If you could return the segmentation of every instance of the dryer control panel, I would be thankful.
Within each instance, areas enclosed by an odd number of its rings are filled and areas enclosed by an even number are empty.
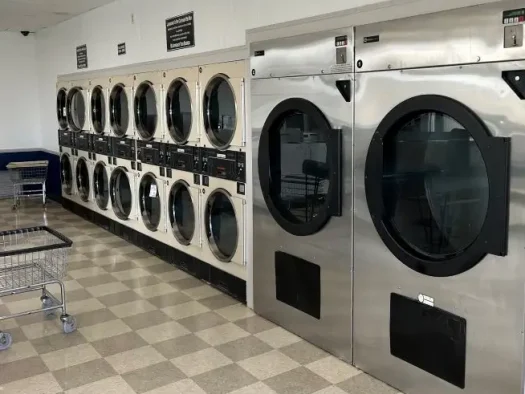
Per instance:
[[[111,142],[112,156],[117,158],[121,158],[127,160],[135,161],[136,157],[135,140],[124,138],[111,137]]]
[[[246,153],[233,151],[220,151],[212,149],[204,149],[202,153],[202,173],[213,177],[246,183]]]
[[[59,146],[73,148],[74,146],[74,133],[68,130],[59,130],[58,133]]]
[[[77,133],[76,135],[75,142],[75,146],[78,150],[90,152],[92,151],[93,140],[92,137],[94,137],[90,134],[81,133]]]
[[[111,148],[110,137],[104,136],[94,136],[93,141],[93,150],[95,154],[100,154],[102,155],[111,156],[111,152],[112,152]]]
[[[200,172],[201,166],[201,149],[196,147],[186,146],[168,145],[167,158],[169,168],[175,169],[180,171],[195,172]]]
[[[144,164],[148,164],[158,166],[162,166],[161,159],[161,145],[165,145],[157,142],[137,141],[137,160]]]

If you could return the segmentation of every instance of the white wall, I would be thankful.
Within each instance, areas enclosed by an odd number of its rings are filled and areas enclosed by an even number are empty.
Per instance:
[[[13,149],[29,149],[41,147],[41,140],[38,96],[36,92],[37,83],[35,41],[35,37],[31,35],[26,37],[14,32],[0,32],[0,146],[0,150]]]

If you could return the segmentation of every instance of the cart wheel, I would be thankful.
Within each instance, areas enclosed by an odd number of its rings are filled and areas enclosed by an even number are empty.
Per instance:
[[[0,351],[7,350],[12,344],[12,336],[8,333],[4,332],[0,332]]]
[[[16,211],[18,207],[17,207],[16,203],[14,206],[13,204],[12,210],[15,211]]]
[[[39,299],[41,299],[42,305],[42,309],[44,309],[53,306],[53,302],[51,298],[49,297],[43,296]],[[44,312],[46,317],[55,315],[55,310],[49,310],[51,311],[46,311]]]
[[[76,321],[74,317],[67,315],[66,316],[62,316],[61,318],[63,325],[63,329],[64,333],[68,334],[73,332],[76,331],[77,327]]]

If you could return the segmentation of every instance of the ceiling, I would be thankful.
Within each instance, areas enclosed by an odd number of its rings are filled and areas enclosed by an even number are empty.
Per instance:
[[[29,31],[33,32],[43,28],[52,26],[90,10],[112,2],[114,0],[0,0],[0,31]]]

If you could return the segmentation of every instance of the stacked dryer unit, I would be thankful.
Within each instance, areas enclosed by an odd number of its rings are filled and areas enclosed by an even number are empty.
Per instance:
[[[202,134],[200,142],[201,150],[202,202],[200,212],[202,241],[202,260],[209,264],[236,277],[246,280],[246,247],[245,243],[246,191],[245,84],[245,61],[236,61],[227,63],[206,65],[199,68],[200,105]]]
[[[251,112],[253,147],[253,188],[254,196],[253,219],[253,243],[254,310],[259,314],[347,361],[352,362],[352,165],[353,117],[352,91],[353,81],[353,30],[345,29],[252,44]]]
[[[74,169],[74,158],[73,154],[74,150],[74,139],[73,141],[74,134],[68,130],[59,130],[58,132],[60,163],[61,194],[63,199],[73,202],[76,200],[75,174]]]
[[[87,132],[75,132],[74,140],[75,140],[73,153],[74,161],[74,182],[76,190],[75,199],[76,203],[86,208],[93,209],[93,197],[92,178],[93,174],[92,147],[92,134],[88,134]]]
[[[524,317],[525,313],[523,247],[525,220],[524,193],[525,129],[525,51],[523,40],[525,13],[522,2],[506,1],[396,21],[358,27],[356,33],[355,149],[354,358],[356,366],[408,394],[469,394],[520,393],[524,392]]]
[[[162,72],[158,71],[156,72],[140,73],[133,76],[133,125],[135,132],[135,136],[138,140],[164,142],[164,123],[161,116],[164,112],[163,99],[163,87],[162,83],[163,79]]]

